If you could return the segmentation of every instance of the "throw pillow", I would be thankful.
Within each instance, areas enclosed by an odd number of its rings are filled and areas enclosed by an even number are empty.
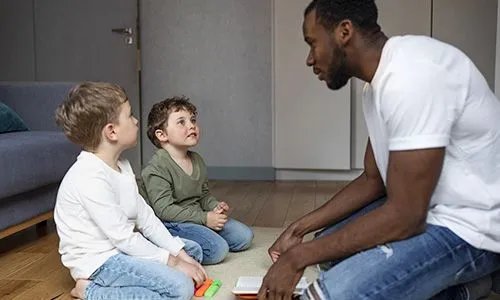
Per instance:
[[[19,131],[27,131],[29,130],[26,124],[21,117],[5,104],[0,102],[0,133],[3,133]]]

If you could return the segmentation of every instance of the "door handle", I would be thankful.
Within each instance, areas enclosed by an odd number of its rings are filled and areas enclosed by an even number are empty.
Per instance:
[[[115,28],[110,30],[114,33],[129,35],[132,35],[133,33],[133,29],[131,28]]]
[[[128,45],[132,45],[133,43],[133,36],[132,38],[133,33],[133,29],[129,27],[130,28],[114,28],[110,30],[114,33],[116,33],[121,34],[126,36],[125,39],[125,44]]]

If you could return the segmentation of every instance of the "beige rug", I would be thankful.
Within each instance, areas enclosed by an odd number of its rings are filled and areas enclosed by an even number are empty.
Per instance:
[[[271,261],[267,251],[270,246],[278,237],[282,229],[278,228],[259,228],[253,227],[254,239],[252,247],[244,252],[236,253],[230,253],[226,259],[220,264],[206,267],[208,275],[213,279],[220,279],[223,284],[221,288],[212,299],[220,300],[237,299],[231,292],[232,288],[234,287],[239,276],[264,276],[271,264]],[[318,273],[315,267],[308,267],[303,275],[311,282],[316,279]],[[194,297],[193,299],[203,299]]]
[[[230,253],[226,259],[220,264],[212,266],[207,266],[206,269],[210,277],[214,279],[220,279],[223,284],[221,288],[212,299],[217,300],[230,300],[239,299],[231,293],[232,288],[234,287],[239,276],[264,276],[271,263],[267,250],[270,246],[277,238],[281,232],[282,228],[259,228],[254,227],[254,240],[253,245],[249,250],[239,253]],[[316,267],[308,267],[304,275],[310,283],[317,278],[318,274]],[[496,295],[492,295],[486,300],[500,300],[500,296]],[[204,299],[195,297],[192,299]],[[306,237],[306,239],[310,239],[310,236]]]

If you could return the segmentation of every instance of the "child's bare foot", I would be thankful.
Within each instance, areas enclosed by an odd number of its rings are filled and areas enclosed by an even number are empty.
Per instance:
[[[75,287],[72,289],[70,293],[72,297],[79,299],[84,299],[85,294],[85,290],[90,283],[90,281],[88,280],[80,279],[78,280],[77,281]]]

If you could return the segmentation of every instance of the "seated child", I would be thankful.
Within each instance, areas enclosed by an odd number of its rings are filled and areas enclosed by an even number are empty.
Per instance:
[[[251,245],[253,234],[250,228],[242,223],[227,217],[229,206],[224,202],[220,202],[210,194],[208,186],[206,165],[199,154],[188,149],[198,144],[200,132],[196,119],[197,113],[196,108],[187,98],[173,97],[155,104],[149,112],[147,134],[149,139],[158,149],[146,167],[142,170],[142,182],[140,186],[140,192],[172,234],[197,242],[203,249],[203,264],[215,264],[221,262],[226,256],[229,250],[234,252],[247,249]]]
[[[74,87],[56,112],[56,121],[69,139],[83,148],[75,162],[65,175],[58,191],[54,216],[60,241],[59,250],[62,262],[69,270],[77,285],[71,292],[72,296],[83,299],[191,299],[194,292],[193,280],[197,286],[202,284],[206,277],[204,269],[195,259],[202,261],[201,249],[198,244],[172,236],[139,194],[133,171],[128,161],[119,159],[121,153],[126,149],[134,147],[137,141],[138,122],[131,113],[131,107],[125,92],[118,86],[113,84],[86,82]]]

